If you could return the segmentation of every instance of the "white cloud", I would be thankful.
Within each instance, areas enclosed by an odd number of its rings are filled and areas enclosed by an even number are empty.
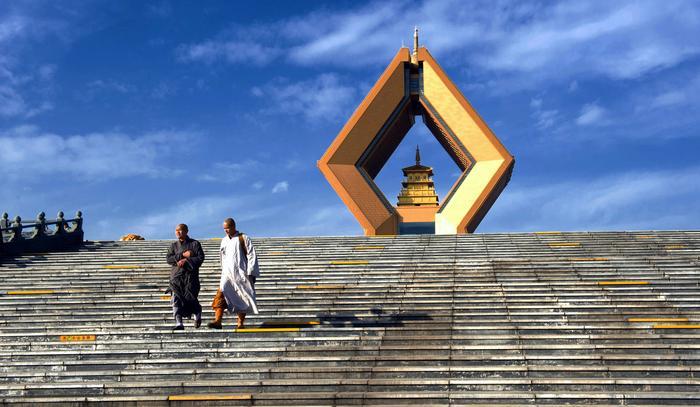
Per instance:
[[[286,181],[283,181],[276,183],[273,187],[271,191],[274,195],[274,193],[288,192],[289,188],[289,183]]]
[[[23,97],[18,92],[14,87],[0,85],[0,116],[17,116],[27,112],[27,107]]]
[[[230,215],[226,215],[241,203],[239,197],[202,197],[172,206],[164,208],[131,221],[125,228],[124,233],[136,233],[148,238],[171,238],[174,234],[175,225],[182,223],[188,224],[192,237],[201,236],[203,230],[214,231],[213,226]],[[215,235],[205,237],[219,236]]]
[[[0,117],[9,118],[30,118],[53,108],[53,104],[47,97],[47,90],[52,88],[52,80],[57,67],[52,64],[44,64],[37,67],[25,65],[23,56],[31,46],[50,35],[61,36],[66,32],[68,25],[58,19],[44,17],[36,14],[31,5],[18,3],[8,5],[4,14],[0,14]]]
[[[581,110],[579,115],[576,120],[576,124],[581,126],[598,125],[606,123],[606,110],[594,103],[590,103],[583,106]]]
[[[93,91],[99,90],[102,91],[109,91],[119,93],[126,93],[133,92],[134,90],[133,86],[122,82],[110,79],[104,80],[99,79],[88,83],[88,88]]]
[[[692,105],[697,107],[700,106],[700,74],[696,74],[695,76],[688,79],[683,78],[679,83],[670,84],[665,84],[652,91],[654,94],[646,97],[644,101],[640,103],[638,110],[643,111],[651,109],[660,109]]]
[[[218,162],[213,164],[211,169],[208,170],[197,178],[201,181],[210,182],[218,182],[231,183],[242,179],[257,171],[261,168],[262,163],[256,160],[248,159],[242,162]]]
[[[265,109],[263,113],[276,113],[280,112],[293,115],[301,115],[308,121],[312,123],[320,121],[334,121],[344,118],[352,107],[359,95],[357,89],[352,85],[343,83],[338,75],[332,74],[323,74],[315,78],[304,81],[290,83],[280,79],[259,88],[261,93],[261,97],[265,97],[274,105]]]
[[[23,16],[17,15],[7,15],[0,20],[0,43],[12,41],[21,36],[25,34],[28,23],[27,19]]]
[[[538,129],[543,130],[553,127],[556,123],[559,117],[559,112],[555,109],[551,109],[547,110],[542,108],[543,102],[541,98],[532,98],[530,104],[532,111],[531,115],[535,120],[535,125]]]
[[[155,86],[151,92],[151,97],[162,100],[174,95],[177,93],[177,86],[171,83],[167,83],[162,81]]]
[[[700,167],[663,171],[634,171],[587,179],[579,179],[553,184],[521,185],[510,183],[485,219],[480,231],[596,230],[691,229],[700,228],[700,214],[697,210],[697,203],[700,199],[700,183],[696,182],[700,176]]]
[[[230,63],[251,63],[257,65],[263,65],[269,63],[278,56],[281,52],[277,47],[264,45],[253,41],[242,40],[220,41],[211,40],[200,43],[180,46],[177,51],[177,55],[180,61],[187,62],[203,62],[209,64],[218,61],[224,61]]]
[[[151,212],[139,217],[132,217],[112,222],[108,225],[101,225],[101,230],[96,232],[101,239],[115,239],[124,234],[129,233],[139,234],[149,239],[174,239],[174,228],[179,223],[185,223],[189,226],[190,234],[193,238],[201,239],[222,236],[223,232],[221,228],[221,221],[228,217],[233,217],[236,221],[238,229],[255,236],[257,232],[266,228],[267,223],[278,225],[275,221],[270,223],[270,219],[276,219],[282,211],[281,207],[275,204],[271,205],[257,196],[233,194],[225,196],[219,195],[199,197],[172,205],[169,200],[164,202]],[[115,229],[115,224],[120,226]]]
[[[39,68],[38,72],[38,76],[40,80],[47,81],[52,80],[54,76],[57,69],[56,65],[50,64],[46,64],[48,65],[43,65]]]
[[[290,227],[288,235],[313,235],[317,236],[322,235],[346,235],[361,234],[362,231],[357,221],[350,212],[344,205],[329,205],[325,206],[314,207],[312,212],[295,217],[302,223],[287,225]],[[309,210],[307,205],[306,211]]]
[[[153,132],[138,136],[130,136],[119,132],[95,133],[63,136],[48,132],[43,132],[33,126],[20,126],[0,133],[0,143],[3,147],[3,158],[0,162],[0,171],[6,179],[14,181],[30,181],[41,177],[65,174],[85,180],[99,181],[116,178],[141,175],[151,177],[163,176],[172,171],[161,163],[167,155],[173,152],[173,147],[194,134],[180,131],[167,131]]]
[[[411,44],[411,28],[416,24],[421,28],[421,39],[440,60],[450,64],[478,68],[481,75],[499,74],[504,77],[513,76],[514,87],[536,86],[543,81],[564,80],[567,84],[584,76],[600,76],[615,79],[629,79],[674,66],[700,53],[700,43],[691,39],[700,37],[700,12],[694,2],[672,0],[660,3],[653,0],[640,1],[543,3],[534,1],[516,2],[486,1],[468,4],[458,0],[431,0],[420,2],[379,2],[340,11],[321,10],[260,26],[240,27],[230,33],[222,33],[218,38],[179,48],[183,59],[210,62],[222,60],[234,63],[247,60],[263,65],[283,56],[297,64],[365,67],[369,65],[383,66],[403,42]],[[254,40],[240,35],[248,29],[265,33]]]

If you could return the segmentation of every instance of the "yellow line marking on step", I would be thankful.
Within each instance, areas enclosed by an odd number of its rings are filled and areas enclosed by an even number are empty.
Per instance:
[[[548,243],[549,247],[553,248],[556,247],[580,247],[582,243],[574,242],[555,242],[551,243]]]
[[[386,247],[382,246],[357,246],[352,249],[357,250],[370,250],[379,249],[383,249]]]
[[[7,294],[10,295],[40,295],[49,294],[53,294],[56,292],[53,290],[17,290],[15,291],[8,291]]]
[[[209,240],[222,240],[222,238],[220,237],[211,237],[213,238],[209,238]]]
[[[683,249],[687,247],[688,246],[682,245],[668,245],[664,247],[666,248],[664,249],[669,250]]]
[[[570,258],[570,261],[584,262],[593,261],[609,261],[609,259],[608,258],[598,257],[592,257],[590,258]]]
[[[330,264],[333,265],[365,265],[369,264],[369,261],[365,260],[338,260],[334,261],[331,261]]]
[[[298,289],[338,289],[343,288],[346,286],[342,285],[299,285],[295,287]]]
[[[688,322],[688,318],[628,318],[628,322]]]
[[[262,325],[320,325],[320,321],[266,321],[262,323],[264,324]]]
[[[61,335],[59,338],[61,342],[82,342],[95,341],[97,336],[93,335]]]
[[[169,401],[205,401],[228,400],[252,400],[252,394],[182,394],[180,395],[170,395],[168,398]]]
[[[133,265],[105,265],[104,268],[107,269],[136,269],[143,268],[143,266]]]
[[[284,255],[288,253],[289,252],[277,251],[272,251],[274,252],[262,253],[260,254],[262,255]]]
[[[171,298],[171,296],[169,295],[164,295],[160,296],[160,299],[163,300],[170,300]]]
[[[657,329],[700,329],[700,324],[671,324],[667,325],[661,324],[657,324],[652,326],[652,328]]]
[[[651,284],[647,281],[600,281],[599,280],[598,285],[646,285]]]
[[[541,231],[537,232],[534,232],[535,234],[540,235],[558,235],[562,233],[563,232],[557,231]]]
[[[235,329],[235,333],[254,333],[275,332],[297,332],[301,329],[297,327],[289,328],[239,328]]]
[[[651,239],[656,237],[652,235],[638,235],[634,237],[638,239]]]

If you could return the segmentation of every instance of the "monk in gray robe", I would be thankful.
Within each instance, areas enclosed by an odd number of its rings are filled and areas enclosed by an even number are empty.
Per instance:
[[[195,318],[194,327],[198,328],[201,324],[201,316],[202,308],[198,300],[198,295],[200,290],[199,269],[204,260],[204,253],[200,243],[188,236],[188,226],[180,223],[176,228],[176,235],[178,240],[171,244],[167,256],[167,261],[172,267],[169,284],[169,288],[171,292],[171,303],[176,324],[172,330],[184,330],[183,318],[191,318],[193,314]]]

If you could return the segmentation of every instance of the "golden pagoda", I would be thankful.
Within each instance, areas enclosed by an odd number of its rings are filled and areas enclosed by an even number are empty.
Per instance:
[[[398,198],[397,206],[439,206],[439,201],[434,187],[434,183],[432,179],[433,174],[432,167],[424,166],[420,164],[420,153],[417,145],[416,152],[416,164],[402,169],[405,178],[402,184],[402,188]]]

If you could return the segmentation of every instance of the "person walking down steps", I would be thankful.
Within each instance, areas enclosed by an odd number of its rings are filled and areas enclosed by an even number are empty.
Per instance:
[[[212,303],[215,314],[214,320],[208,324],[208,328],[221,329],[224,310],[237,315],[237,328],[243,328],[246,314],[250,312],[258,314],[254,284],[260,273],[256,253],[250,238],[236,230],[235,221],[231,218],[226,218],[223,223],[225,235],[222,239],[220,247],[220,255],[222,271],[219,287]]]
[[[184,330],[183,318],[195,317],[194,327],[198,329],[201,324],[201,316],[202,308],[198,300],[198,296],[200,289],[199,270],[204,260],[204,253],[200,243],[188,236],[188,226],[184,224],[178,224],[175,231],[178,240],[172,243],[167,254],[167,262],[172,266],[169,283],[169,289],[171,293],[171,303],[176,324],[172,330]]]

